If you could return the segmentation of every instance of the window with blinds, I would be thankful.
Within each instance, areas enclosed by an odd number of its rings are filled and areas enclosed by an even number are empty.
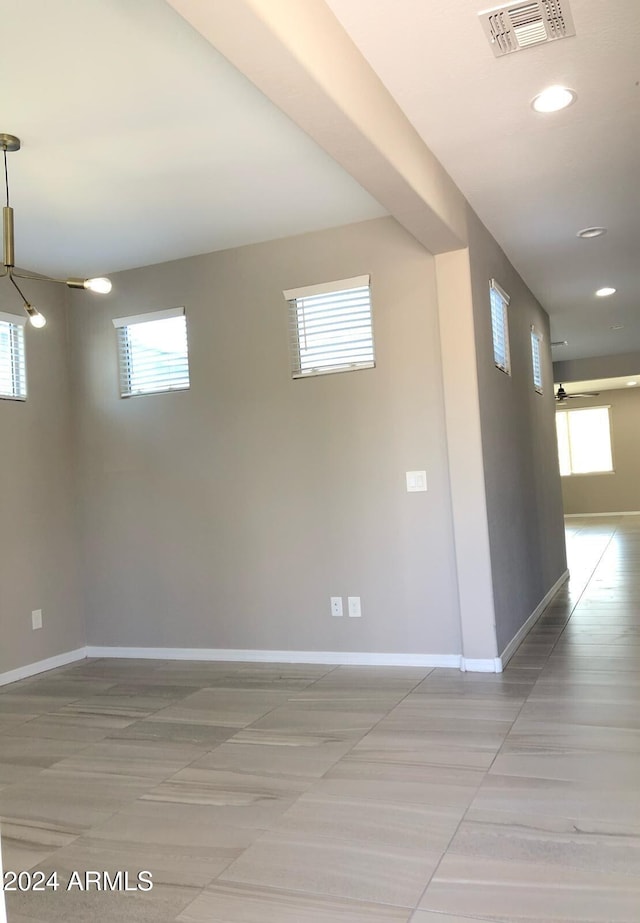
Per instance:
[[[560,410],[556,412],[556,424],[560,470],[562,476],[598,473],[613,473],[610,410],[608,406],[586,408],[578,408],[574,410]]]
[[[25,317],[0,312],[0,398],[19,400],[26,400],[27,394],[24,335]]]
[[[375,367],[370,288],[370,275],[284,291],[284,296],[289,305],[289,325],[292,377],[296,378]]]
[[[122,397],[182,390],[190,388],[186,319],[184,307],[180,307],[145,314],[113,319],[117,331],[120,374],[120,392]]]
[[[534,388],[538,393],[543,394],[542,366],[541,363],[541,348],[542,334],[532,325],[531,332],[532,373]]]
[[[490,299],[494,360],[496,367],[508,374],[511,374],[507,310],[510,298],[493,278],[490,283]]]

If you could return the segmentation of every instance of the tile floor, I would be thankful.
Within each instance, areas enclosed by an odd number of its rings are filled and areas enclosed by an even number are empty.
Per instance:
[[[568,540],[572,580],[557,596],[501,676],[420,669],[98,660],[84,662],[0,689],[0,809],[5,869],[57,870],[61,889],[7,894],[9,923],[360,923],[465,923],[472,921],[639,923],[640,911],[640,516],[569,521]],[[133,887],[138,870],[152,870],[154,886],[150,892],[65,891],[72,870],[129,870]]]

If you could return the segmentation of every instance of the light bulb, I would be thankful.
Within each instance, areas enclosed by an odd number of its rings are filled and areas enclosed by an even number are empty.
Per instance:
[[[572,104],[577,97],[575,91],[565,87],[559,86],[551,86],[536,96],[532,102],[532,106],[535,111],[542,113],[549,113],[558,111]]]
[[[607,297],[613,295],[616,291],[616,289],[612,287],[603,287],[595,292],[596,296],[601,297]]]
[[[590,239],[599,237],[604,235],[607,229],[603,227],[596,226],[592,227],[585,228],[577,232],[576,236],[582,239]]]
[[[28,306],[27,311],[31,325],[36,328],[41,328],[45,326],[46,322],[46,318],[36,309],[31,306]]]
[[[108,278],[102,277],[98,277],[85,280],[84,283],[84,288],[98,294],[107,294],[111,292],[112,288],[112,283]]]

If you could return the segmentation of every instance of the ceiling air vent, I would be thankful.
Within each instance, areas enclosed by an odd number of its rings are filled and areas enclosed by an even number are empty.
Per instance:
[[[511,4],[480,13],[481,22],[496,57],[502,56],[540,44],[575,35],[575,28],[567,0],[525,0],[525,2]]]

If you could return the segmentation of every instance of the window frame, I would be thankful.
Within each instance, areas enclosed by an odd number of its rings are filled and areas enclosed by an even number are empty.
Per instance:
[[[9,327],[9,337],[11,341],[7,354],[10,365],[7,369],[8,377],[12,384],[11,392],[4,393],[0,391],[0,400],[7,400],[24,402],[27,400],[28,392],[26,364],[26,349],[24,332],[27,320],[26,316],[16,315],[0,311],[0,323],[5,324]]]
[[[544,338],[542,333],[533,325],[531,325],[531,347],[532,369],[532,378],[535,392],[541,395],[544,393],[543,381],[542,358],[541,345]],[[535,374],[537,369],[539,377]]]
[[[113,318],[112,323],[116,329],[118,348],[119,390],[121,399],[127,398],[188,391],[191,387],[189,357],[188,331],[185,306],[153,311],[142,314]],[[184,361],[187,375],[177,383],[169,382],[167,386],[151,388],[147,390],[132,390],[132,375],[131,350],[133,345],[129,337],[129,328],[138,325],[173,319],[180,317],[184,318],[185,346]]]
[[[576,407],[571,409],[567,408],[562,408],[556,409],[556,432],[557,430],[557,417],[563,415],[567,418],[567,444],[569,452],[569,462],[572,467],[571,438],[569,424],[569,415],[586,411],[607,410],[607,416],[609,439],[609,452],[611,459],[611,468],[586,471],[575,471],[571,470],[565,473],[560,470],[560,477],[589,477],[615,474],[615,467],[612,424],[611,413],[611,405],[598,405],[594,406]]]
[[[283,295],[288,305],[288,330],[289,334],[291,374],[294,380],[317,377],[325,375],[375,368],[376,364],[372,298],[371,291],[371,276],[367,274],[350,278],[285,290]],[[348,331],[349,312],[362,315],[364,307],[368,313],[362,329],[365,333],[361,348],[370,352],[361,360],[339,363],[335,361],[339,344],[335,342],[324,347],[325,355],[318,364],[312,364],[314,346],[310,348],[306,363],[301,344],[302,337],[301,320],[304,325],[305,304],[298,304],[306,299],[317,299],[316,304],[308,306],[312,312],[314,308],[319,312],[323,310],[322,302],[320,296],[346,296],[342,299],[348,303],[348,292],[354,292],[354,299],[363,296],[355,294],[366,289],[366,305],[344,305],[346,327]],[[340,309],[327,302],[324,308],[329,316]],[[362,323],[362,318],[351,317],[355,324]],[[357,345],[348,341],[344,345],[348,347]],[[330,338],[332,331],[327,331],[326,335]],[[315,346],[317,351],[323,347]]]
[[[493,277],[490,281],[489,294],[494,366],[507,375],[511,377],[511,362],[508,315],[508,309],[510,302],[510,296]],[[500,319],[501,331],[496,329],[497,313],[497,307],[494,302],[495,298],[500,299],[500,309],[501,315]],[[501,360],[498,339],[501,332],[504,345],[504,364]]]

